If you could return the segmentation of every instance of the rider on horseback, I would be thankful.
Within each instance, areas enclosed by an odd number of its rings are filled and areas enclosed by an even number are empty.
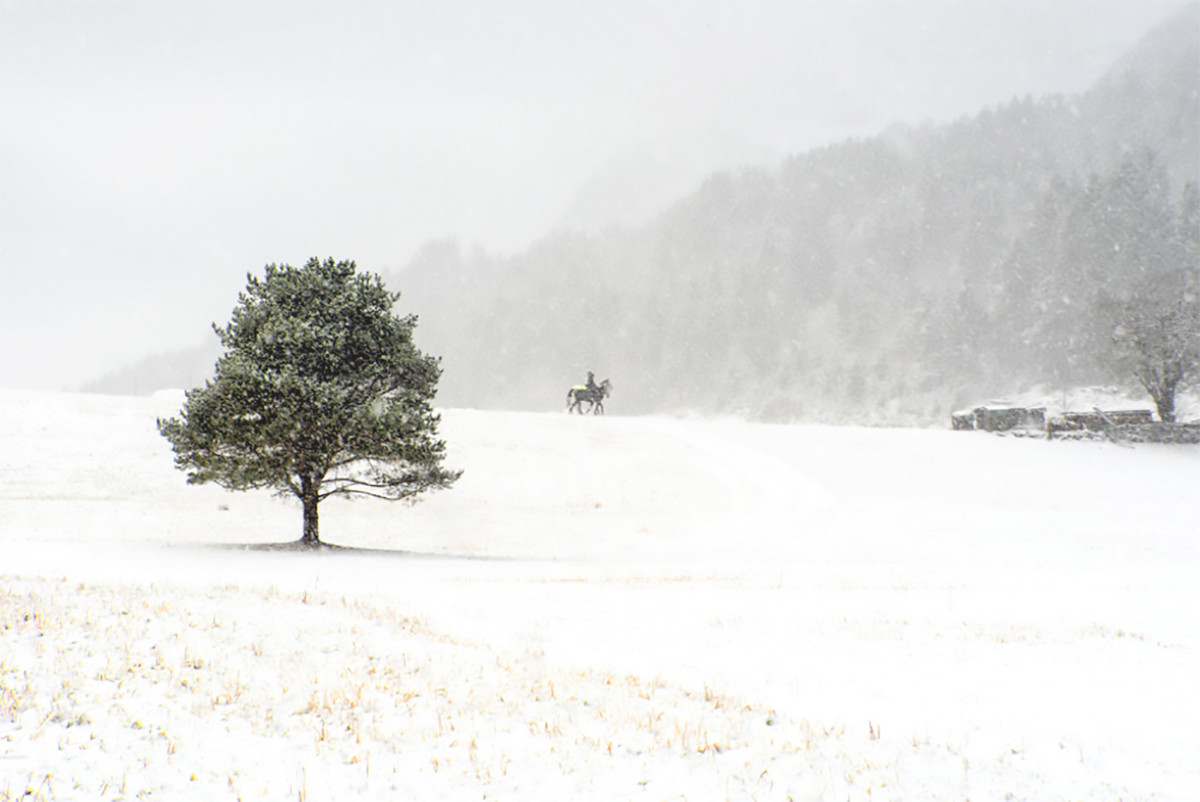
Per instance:
[[[581,404],[585,402],[590,404],[589,412],[596,414],[603,414],[603,400],[609,394],[610,382],[606,379],[598,385],[595,381],[593,371],[588,371],[586,384],[572,386],[568,392],[567,398],[568,412],[578,411],[583,414]]]

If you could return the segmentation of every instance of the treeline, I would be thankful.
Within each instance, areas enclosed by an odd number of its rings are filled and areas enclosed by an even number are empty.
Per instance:
[[[1198,27],[1174,22],[1157,31],[1086,96],[1020,99],[945,127],[897,128],[871,140],[851,141],[793,157],[776,169],[719,173],[642,229],[549,236],[521,254],[503,258],[448,242],[432,243],[390,282],[403,292],[403,308],[421,314],[421,347],[445,358],[440,404],[547,409],[588,369],[614,381],[613,411],[640,413],[691,409],[773,419],[850,420],[902,423],[942,419],[955,406],[1037,385],[1056,387],[1113,380],[1112,331],[1122,304],[1151,292],[1194,293],[1199,262],[1195,152],[1200,151],[1200,79],[1194,69]],[[1130,104],[1143,127],[1131,129]]]
[[[942,421],[951,409],[1041,385],[1049,391],[1128,378],[1127,364],[1113,358],[1113,341],[1131,307],[1146,321],[1156,317],[1149,303],[1196,302],[1200,122],[1200,3],[1191,3],[1153,32],[1083,96],[1023,97],[944,126],[903,127],[794,156],[771,169],[748,169],[716,174],[645,226],[593,235],[556,232],[518,254],[501,256],[448,241],[432,242],[386,280],[402,294],[399,311],[421,316],[416,338],[423,351],[444,357],[438,404],[540,410],[564,405],[567,388],[592,370],[615,385],[609,411],[635,414],[689,410],[764,418],[899,423]],[[212,371],[213,346],[147,361],[91,385],[100,392],[147,392],[162,386],[194,386]]]

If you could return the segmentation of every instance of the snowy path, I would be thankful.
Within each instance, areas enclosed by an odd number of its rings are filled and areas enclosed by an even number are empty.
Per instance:
[[[411,508],[364,502],[323,506],[324,536],[362,550],[317,555],[233,550],[216,545],[292,540],[299,529],[299,511],[278,499],[185,486],[152,424],[173,402],[0,392],[0,544],[5,549],[0,708],[0,796],[48,777],[56,798],[94,798],[134,777],[173,798],[288,796],[351,787],[362,798],[466,799],[517,794],[521,799],[1056,798],[1195,798],[1200,781],[1189,733],[1200,710],[1194,490],[1200,480],[1200,452],[1194,449],[1119,449],[1092,443],[1051,444],[945,432],[757,426],[735,422],[449,411],[443,425],[452,465],[468,470],[458,487]]]

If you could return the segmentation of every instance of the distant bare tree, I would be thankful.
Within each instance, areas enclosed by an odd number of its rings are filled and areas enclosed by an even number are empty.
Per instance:
[[[1195,376],[1200,365],[1200,305],[1195,297],[1186,295],[1175,303],[1161,304],[1134,301],[1126,306],[1114,334],[1118,367],[1134,375],[1154,400],[1160,420],[1167,423],[1175,421],[1175,394],[1179,384]]]

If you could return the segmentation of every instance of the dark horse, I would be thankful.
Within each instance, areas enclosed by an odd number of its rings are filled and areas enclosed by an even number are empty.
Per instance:
[[[585,402],[590,404],[588,412],[599,415],[604,413],[603,400],[610,394],[611,386],[609,379],[605,379],[593,389],[580,385],[572,387],[567,393],[567,413],[576,412],[585,414],[581,406]]]

